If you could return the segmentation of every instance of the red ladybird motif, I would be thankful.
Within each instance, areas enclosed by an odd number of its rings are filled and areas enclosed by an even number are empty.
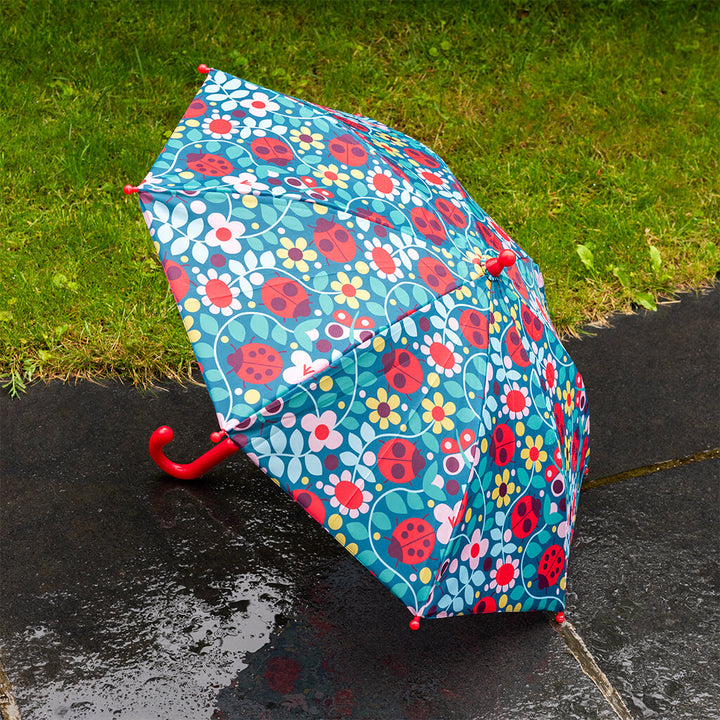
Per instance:
[[[276,379],[282,373],[283,363],[278,350],[262,343],[250,343],[244,345],[228,356],[228,361],[232,369],[241,380],[255,384],[266,384]]]
[[[250,146],[253,153],[261,160],[266,163],[274,164],[280,167],[285,167],[292,161],[293,157],[291,148],[284,142],[276,137],[265,136],[254,139]]]
[[[508,331],[505,338],[505,342],[508,354],[515,364],[521,367],[526,367],[530,365],[530,359],[519,334],[515,327],[511,327]]]
[[[183,115],[183,119],[191,119],[199,117],[207,113],[207,107],[204,101],[198,98],[194,99],[190,105]]]
[[[190,280],[186,272],[182,266],[175,262],[170,260],[164,260],[163,266],[176,302],[179,303],[186,295],[189,290],[190,284]]]
[[[388,555],[396,561],[411,565],[424,562],[429,558],[434,547],[436,537],[432,526],[423,518],[409,518],[398,525],[392,535],[388,549]]]
[[[395,438],[385,442],[378,453],[378,468],[383,476],[390,481],[398,484],[411,482],[425,466],[425,460],[415,445],[408,440],[399,438]]]
[[[309,297],[304,288],[297,282],[291,279],[283,277],[276,277],[265,282],[262,287],[261,292],[262,301],[269,310],[279,317],[286,319],[295,319],[299,317],[307,317],[311,313]]]
[[[387,381],[396,391],[406,394],[414,393],[421,387],[424,376],[421,364],[417,357],[405,349],[396,349],[382,356],[382,366]]]
[[[485,242],[487,243],[489,247],[499,252],[504,249],[501,239],[494,233],[492,229],[488,227],[479,221],[476,221],[476,228]]]
[[[467,218],[461,209],[448,200],[443,198],[438,198],[435,202],[435,206],[445,221],[457,228],[464,228],[467,223]]]
[[[459,323],[461,331],[466,340],[473,346],[479,349],[486,349],[489,345],[489,324],[487,316],[474,309],[469,308],[462,312]]]
[[[316,520],[320,523],[324,523],[326,513],[325,506],[316,494],[303,488],[293,491],[291,494],[292,499],[302,507]]]
[[[517,267],[518,263],[516,262],[506,270],[508,276],[515,287],[518,293],[525,301],[529,301],[529,294],[525,283]]]
[[[355,256],[357,249],[356,243],[348,229],[338,223],[333,219],[319,218],[314,229],[313,241],[320,253],[330,261],[344,263],[351,261]]]
[[[234,169],[233,165],[226,159],[217,155],[205,153],[189,153],[186,158],[188,169],[209,177],[220,177],[228,175],[232,173]]]
[[[427,256],[420,259],[418,263],[418,270],[423,280],[430,289],[440,296],[448,293],[458,287],[448,267],[443,264],[440,260]]]
[[[493,596],[487,596],[479,600],[473,608],[473,614],[489,613],[493,613],[497,612],[497,604]]]
[[[515,436],[510,427],[506,424],[498,424],[493,432],[489,450],[492,457],[496,465],[501,466],[507,465],[513,458],[515,450]]]
[[[389,219],[364,207],[360,207],[353,211],[358,215],[358,216],[374,224],[390,228],[394,228],[394,226]]]
[[[538,585],[540,589],[551,587],[557,583],[561,576],[565,567],[565,553],[562,547],[558,544],[554,544],[546,549],[540,560],[538,572]]]
[[[416,207],[411,212],[411,220],[413,224],[419,232],[437,246],[441,245],[446,241],[447,237],[445,229],[442,223],[436,215],[431,211],[425,208]]]
[[[525,496],[518,501],[515,505],[511,517],[511,526],[513,534],[519,539],[523,539],[531,534],[538,525],[541,508],[541,501],[538,497]]]
[[[544,325],[540,320],[524,303],[522,306],[521,315],[523,324],[529,336],[536,342],[542,338],[544,331]]]
[[[366,151],[360,142],[347,132],[330,140],[328,148],[331,154],[336,160],[342,164],[353,167],[358,167],[366,164],[368,160],[368,156]],[[347,123],[345,119],[340,118],[342,121]]]
[[[419,164],[431,169],[436,169],[440,167],[440,162],[428,154],[418,149],[410,147],[406,147],[404,151],[407,156]]]

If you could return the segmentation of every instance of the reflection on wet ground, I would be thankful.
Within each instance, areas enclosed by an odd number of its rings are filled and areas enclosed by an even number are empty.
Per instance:
[[[200,483],[184,485],[163,478],[144,451],[150,433],[163,422],[177,428],[172,457],[182,462],[204,451],[216,421],[204,388],[179,388],[148,395],[119,383],[35,386],[19,401],[0,396],[1,552],[0,653],[25,720],[90,719],[156,720],[326,718],[509,720],[618,718],[569,652],[544,615],[499,615],[424,622],[417,634],[407,630],[408,611],[296,505],[239,453]],[[718,298],[718,291],[644,318],[620,318],[617,328],[570,349],[585,377],[594,414],[594,463],[589,480],[659,463],[654,471],[582,492],[570,564],[567,615],[634,718],[673,720],[719,719],[720,611],[717,593],[718,520],[720,460],[710,459],[672,467],[664,462],[719,447]]]

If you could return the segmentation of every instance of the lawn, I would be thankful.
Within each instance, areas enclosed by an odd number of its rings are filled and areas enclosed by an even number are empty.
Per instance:
[[[717,3],[663,2],[471,3],[347,2],[13,2],[0,8],[0,133],[0,175],[4,198],[0,211],[0,373],[13,393],[35,376],[118,376],[144,383],[160,376],[185,377],[193,370],[195,360],[136,202],[122,194],[122,185],[141,181],[202,81],[196,69],[201,61],[264,86],[331,107],[369,115],[416,137],[442,155],[477,202],[534,257],[544,272],[553,320],[562,333],[576,332],[583,324],[640,305],[648,306],[677,289],[707,285],[720,269],[719,214],[720,84],[718,80],[720,23]]]

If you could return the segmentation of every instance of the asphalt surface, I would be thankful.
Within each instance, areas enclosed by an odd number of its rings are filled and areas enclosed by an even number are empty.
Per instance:
[[[545,614],[477,616],[425,622],[417,632],[408,631],[408,612],[335,542],[239,453],[199,482],[185,485],[161,475],[146,453],[147,438],[158,425],[170,424],[177,432],[167,454],[182,463],[209,448],[208,434],[216,429],[213,410],[204,388],[171,385],[146,393],[117,382],[35,385],[21,399],[0,398],[0,657],[12,690],[0,681],[0,710],[7,719],[16,708],[24,720],[121,718],[125,720],[357,718],[380,720],[615,718],[720,719],[720,604],[717,597],[720,487],[720,415],[720,286],[701,296],[689,295],[652,313],[614,318],[611,326],[565,344],[585,379],[591,410],[591,469],[581,496],[569,568],[567,622],[559,627]]]

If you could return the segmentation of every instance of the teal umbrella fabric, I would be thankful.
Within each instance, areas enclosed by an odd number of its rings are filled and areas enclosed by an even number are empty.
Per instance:
[[[219,425],[242,450],[406,605],[416,619],[499,611],[562,610],[578,493],[587,462],[589,422],[584,382],[551,325],[539,267],[466,193],[440,157],[417,141],[374,120],[329,109],[266,89],[212,69],[139,188],[140,204],[217,413]]]

